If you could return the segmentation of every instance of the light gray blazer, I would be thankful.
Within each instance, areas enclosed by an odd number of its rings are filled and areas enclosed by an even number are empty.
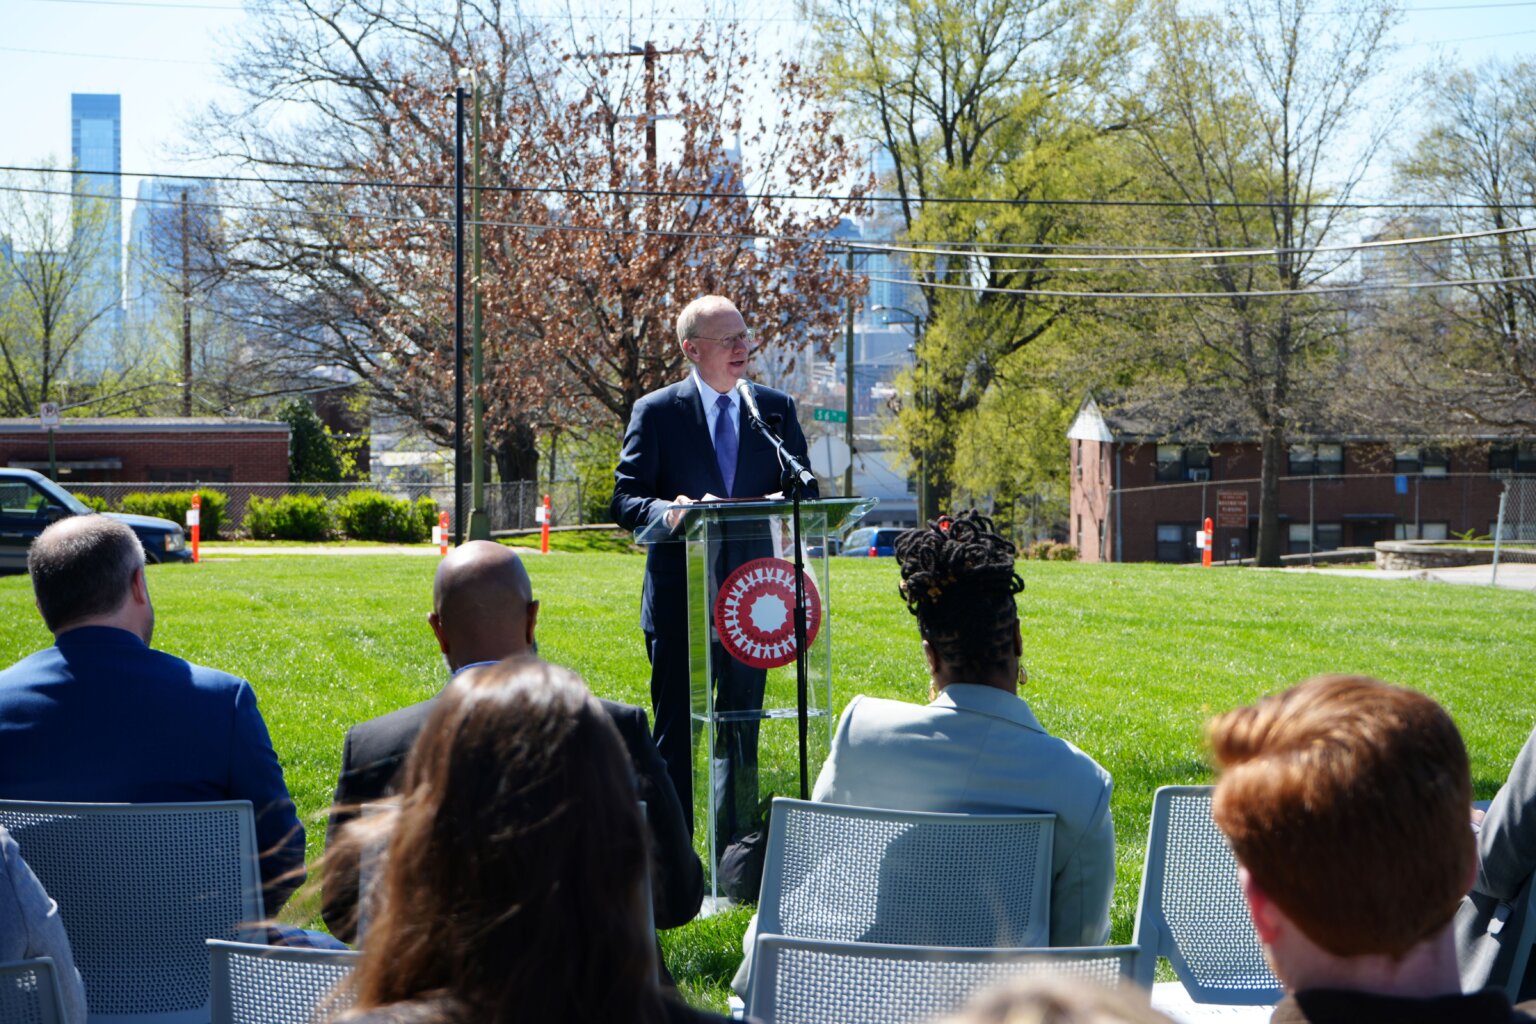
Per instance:
[[[1110,931],[1109,909],[1115,882],[1114,832],[1110,811],[1112,779],[1094,760],[1071,743],[1048,735],[1021,697],[986,685],[950,684],[928,706],[857,695],[844,709],[826,762],[814,786],[813,801],[907,811],[980,814],[1051,813],[1056,816],[1052,860],[1050,946],[1081,946],[1106,944]],[[757,919],[754,915],[743,941],[745,958],[732,984],[738,993],[745,995],[755,943]]]
[[[819,775],[812,798],[816,801],[908,811],[989,814],[1031,812],[1056,814],[1052,866],[1050,945],[1055,946],[1099,945],[1107,941],[1110,930],[1109,911],[1115,880],[1114,832],[1110,811],[1112,784],[1109,774],[1079,748],[1046,732],[1022,698],[987,685],[951,684],[926,706],[858,695],[843,712],[827,762]]]
[[[75,965],[56,902],[50,898],[23,859],[18,845],[5,828],[0,827],[0,962],[51,956],[62,995],[64,1019],[68,1024],[85,1024],[87,1013],[83,984]]]
[[[1508,984],[1516,941],[1525,924],[1536,860],[1536,733],[1531,734],[1514,763],[1508,779],[1489,806],[1477,841],[1478,873],[1474,888],[1457,910],[1454,926],[1463,991],[1476,991],[1489,986],[1503,988]],[[1510,994],[1515,1001],[1530,998],[1532,983],[1528,980]]]

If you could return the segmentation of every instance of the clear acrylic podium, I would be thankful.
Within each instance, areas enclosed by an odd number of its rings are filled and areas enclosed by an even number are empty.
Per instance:
[[[705,824],[702,837],[711,898],[720,898],[718,864],[727,844],[757,827],[758,807],[772,796],[799,796],[798,707],[793,632],[793,571],[793,536],[792,503],[786,500],[730,500],[680,505],[685,518],[674,531],[661,519],[636,532],[637,543],[686,543],[687,610],[693,763],[694,822]],[[812,783],[830,747],[832,723],[831,667],[832,623],[828,565],[829,539],[841,538],[875,503],[875,499],[835,498],[801,501],[801,538],[805,553],[808,652],[807,695],[809,779]]]

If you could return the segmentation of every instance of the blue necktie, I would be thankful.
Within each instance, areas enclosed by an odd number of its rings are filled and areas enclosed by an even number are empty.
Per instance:
[[[717,418],[714,441],[715,453],[725,488],[725,497],[731,495],[738,454],[738,437],[732,413],[732,402],[729,396],[722,395],[717,398]]]

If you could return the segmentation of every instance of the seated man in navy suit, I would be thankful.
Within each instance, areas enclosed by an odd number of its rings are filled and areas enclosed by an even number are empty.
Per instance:
[[[472,541],[454,549],[439,564],[434,577],[433,611],[426,617],[452,674],[510,658],[536,655],[534,636],[539,610],[527,571],[516,553],[500,543]],[[683,814],[651,736],[643,709],[602,699],[630,757],[652,840],[652,903],[656,928],[680,927],[697,915],[703,896],[702,866],[691,845]],[[360,806],[393,795],[406,756],[436,703],[437,696],[354,726],[347,733],[327,836],[328,849],[341,828],[357,814]],[[358,865],[331,859],[324,870],[323,915],[333,935],[353,942],[357,934]]]
[[[304,834],[251,686],[245,680],[151,649],[154,613],[147,587],[144,552],[135,534],[124,524],[104,516],[68,517],[48,527],[31,546],[28,563],[38,608],[56,643],[0,672],[0,799],[96,803],[188,802],[245,799],[253,803],[266,913],[272,916],[304,878]]]
[[[774,449],[743,414],[736,384],[747,372],[755,341],[740,312],[726,297],[705,296],[691,302],[677,317],[676,334],[683,354],[693,366],[687,378],[646,395],[634,405],[616,472],[611,514],[621,526],[634,531],[666,517],[675,529],[680,517],[668,505],[692,503],[706,497],[759,497],[782,490],[782,472]],[[642,592],[640,622],[651,664],[651,691],[655,737],[692,828],[691,710],[684,544],[660,543],[649,546]],[[758,722],[749,720],[722,725],[716,748],[725,752],[719,779],[717,841],[720,848],[752,828],[758,798],[756,776]],[[765,685],[765,671],[732,660],[715,647],[715,704],[718,711],[760,712]],[[804,463],[808,451],[792,399],[781,391],[754,385],[753,390],[763,416],[777,427],[787,449]],[[742,562],[772,553],[765,538],[737,538],[711,558],[717,583]]]

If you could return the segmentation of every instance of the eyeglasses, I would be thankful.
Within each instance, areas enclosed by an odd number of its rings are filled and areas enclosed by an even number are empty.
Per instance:
[[[726,338],[717,338],[705,336],[692,335],[689,340],[705,340],[734,347],[738,343],[743,344],[750,348],[754,345],[758,334],[753,328],[748,328]]]

